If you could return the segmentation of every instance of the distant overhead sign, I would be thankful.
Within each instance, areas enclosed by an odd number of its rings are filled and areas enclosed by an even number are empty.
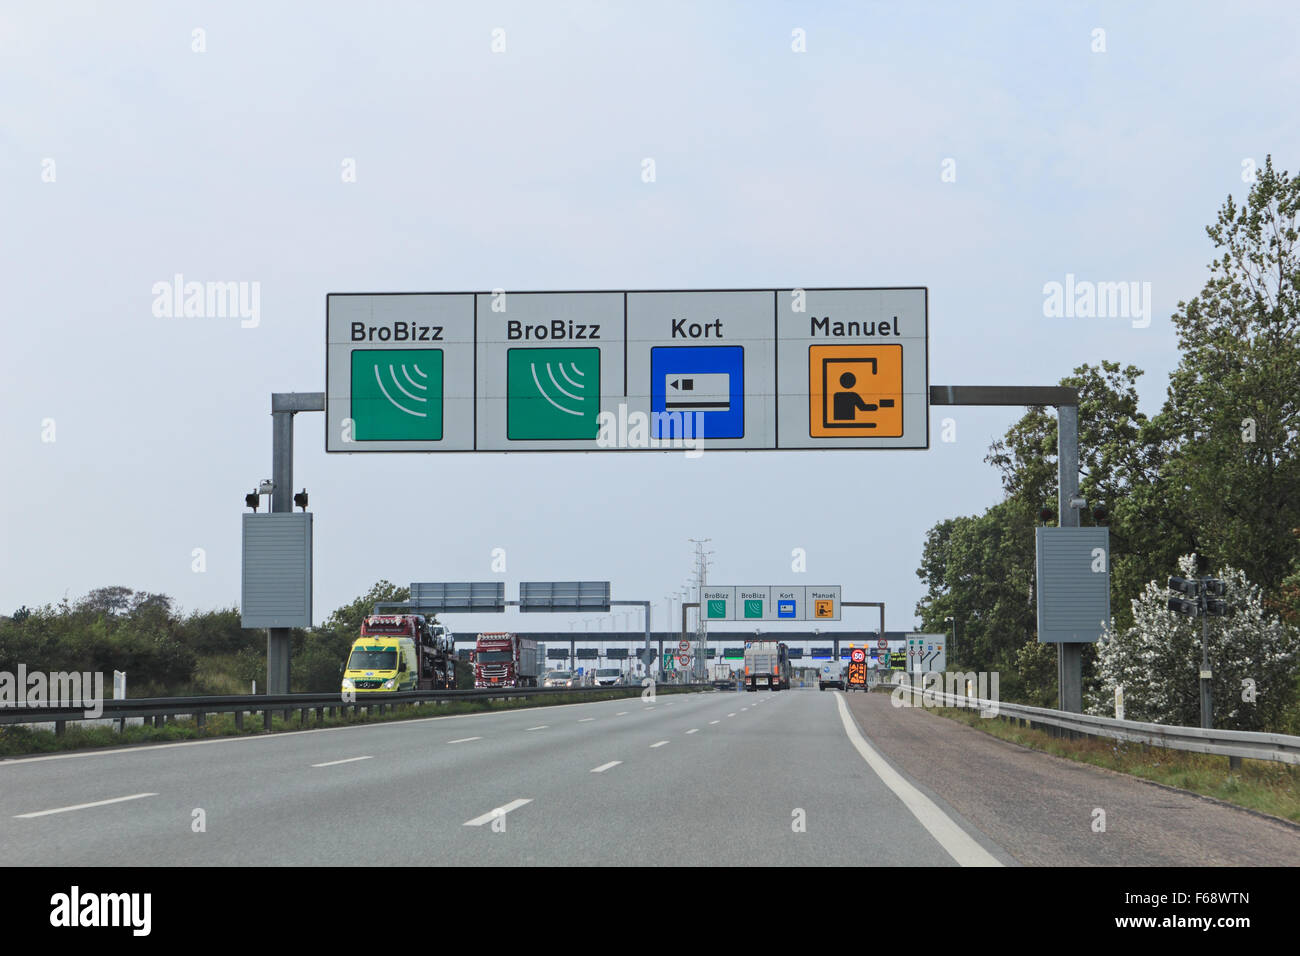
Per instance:
[[[522,612],[605,611],[610,610],[610,581],[574,581],[570,582],[521,582],[519,606]]]
[[[505,612],[505,582],[434,582],[430,583],[411,583],[410,588],[410,602],[414,608],[423,613],[454,612]]]
[[[332,452],[397,451],[631,450],[682,448],[684,439],[700,439],[710,449],[928,448],[928,299],[925,287],[900,288],[331,294],[327,297],[326,450]]]
[[[809,586],[778,587],[774,586],[731,587],[704,587],[701,598],[701,613],[706,621],[835,621],[840,619],[840,586],[813,587]]]

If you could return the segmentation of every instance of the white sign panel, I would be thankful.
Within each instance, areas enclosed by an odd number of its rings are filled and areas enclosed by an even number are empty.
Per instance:
[[[332,295],[327,298],[327,352],[326,451],[404,451],[473,450],[474,444],[475,391],[474,378],[474,295],[404,294]]]
[[[928,293],[923,287],[868,290],[786,290],[778,292],[778,337],[779,415],[778,448],[928,448]]]
[[[732,587],[706,587],[701,594],[701,605],[700,612],[705,621],[734,620],[735,593],[736,589]]]
[[[908,637],[906,649],[907,656],[906,668],[909,673],[941,673],[947,671],[946,652],[946,634],[916,634]]]
[[[928,290],[918,287],[885,289],[800,289],[658,291],[338,294],[327,296],[327,451],[764,450],[822,448],[928,448]]]
[[[702,610],[705,620],[720,621],[834,621],[840,619],[840,586],[813,587],[809,586],[737,586],[739,587],[705,588]]]

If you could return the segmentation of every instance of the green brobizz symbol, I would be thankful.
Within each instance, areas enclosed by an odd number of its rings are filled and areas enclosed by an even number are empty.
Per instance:
[[[600,405],[600,348],[539,348],[535,349],[509,349],[507,364],[507,436],[509,440],[594,439],[598,433],[598,416]]]
[[[707,600],[707,618],[720,619],[725,618],[726,612],[726,600]]]
[[[441,441],[443,428],[443,351],[436,349],[379,350],[357,349],[351,352],[351,395],[350,416],[354,422],[354,440],[359,441]]]
[[[745,618],[761,618],[763,613],[763,601],[760,599],[756,600],[745,600],[744,613]]]

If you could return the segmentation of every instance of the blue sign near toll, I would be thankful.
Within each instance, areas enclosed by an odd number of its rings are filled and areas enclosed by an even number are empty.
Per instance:
[[[744,438],[744,350],[742,346],[663,346],[651,348],[651,404],[653,437],[667,439],[683,433],[694,434],[696,421],[704,438]],[[677,413],[690,424],[685,424],[676,418]],[[692,413],[703,417],[686,419]]]
[[[796,600],[780,600],[777,604],[777,614],[778,618],[796,618]]]

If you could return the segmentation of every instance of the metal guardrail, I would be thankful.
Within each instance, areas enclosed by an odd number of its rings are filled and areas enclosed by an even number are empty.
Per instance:
[[[385,692],[358,692],[345,699],[341,692],[274,695],[221,695],[168,698],[140,698],[102,701],[102,712],[96,717],[87,717],[86,712],[101,709],[84,701],[62,702],[57,706],[0,706],[0,725],[55,723],[56,733],[62,733],[67,721],[116,720],[121,728],[127,718],[143,718],[159,724],[167,717],[193,717],[200,728],[204,726],[206,714],[234,713],[237,728],[242,729],[244,715],[262,712],[265,729],[271,729],[273,714],[282,713],[286,720],[294,710],[300,711],[305,725],[309,711],[315,711],[317,717],[376,709],[382,714],[398,705],[553,696],[561,694],[591,694],[623,690],[629,697],[643,692],[641,685],[624,685],[620,687],[518,688]],[[708,684],[657,684],[656,692],[679,688],[706,689]]]
[[[1300,736],[1270,733],[1172,726],[1095,716],[951,694],[933,687],[924,690],[914,686],[908,692],[918,698],[924,693],[946,704],[985,711],[995,711],[994,716],[1055,728],[1074,734],[1115,739],[1171,749],[1300,765]],[[893,690],[902,685],[881,684],[881,688]]]

